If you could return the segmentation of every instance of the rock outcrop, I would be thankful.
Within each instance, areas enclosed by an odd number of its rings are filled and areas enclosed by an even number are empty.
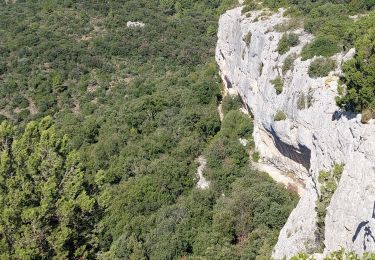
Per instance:
[[[145,23],[137,21],[133,22],[135,21],[128,21],[127,23],[127,27],[130,28],[143,28],[145,25]]]
[[[251,12],[246,16],[241,14],[241,6],[225,13],[220,17],[216,58],[227,92],[240,95],[247,107],[254,117],[254,137],[256,148],[262,156],[262,162],[271,165],[295,180],[297,184],[304,187],[304,191],[299,202],[281,231],[273,253],[275,259],[287,258],[302,251],[312,253],[316,251],[317,241],[315,233],[316,229],[316,200],[319,195],[318,175],[320,170],[329,170],[336,163],[345,164],[341,179],[328,207],[325,222],[325,253],[337,250],[343,247],[361,254],[365,251],[375,251],[375,214],[374,210],[375,192],[375,126],[373,121],[361,125],[360,116],[341,112],[334,101],[337,94],[338,79],[342,62],[352,57],[354,50],[346,54],[342,53],[334,56],[338,66],[337,70],[330,73],[328,77],[314,79],[309,77],[308,70],[311,60],[302,61],[298,55],[305,44],[311,41],[313,37],[300,29],[293,31],[299,35],[300,45],[291,48],[286,54],[281,55],[276,51],[278,43],[283,33],[275,31],[275,26],[288,20],[283,14],[283,9],[276,13],[257,11]],[[293,69],[287,72],[282,72],[281,68],[286,57],[293,52],[297,54]],[[284,79],[284,87],[282,93],[278,95],[271,81],[279,76]],[[278,110],[287,115],[285,120],[275,121],[274,117]]]

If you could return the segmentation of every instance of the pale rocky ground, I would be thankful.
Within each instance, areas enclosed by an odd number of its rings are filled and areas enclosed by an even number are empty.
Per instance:
[[[197,161],[199,165],[197,169],[197,173],[196,174],[198,178],[197,187],[199,189],[205,189],[209,188],[210,184],[210,182],[203,176],[203,172],[206,166],[207,162],[207,161],[203,156],[199,156],[196,161]]]
[[[313,252],[316,245],[315,235],[316,223],[315,203],[319,188],[317,177],[320,170],[328,170],[337,162],[345,165],[341,180],[328,208],[325,223],[325,253],[337,250],[341,247],[361,253],[365,251],[375,251],[375,240],[371,236],[375,236],[375,221],[372,217],[375,198],[375,125],[373,121],[365,125],[360,123],[360,115],[342,115],[335,103],[337,92],[337,75],[341,74],[340,67],[328,77],[313,79],[308,76],[308,68],[311,60],[303,61],[298,57],[295,62],[293,71],[288,71],[284,76],[284,91],[278,96],[270,80],[282,74],[280,69],[285,58],[291,53],[299,53],[304,45],[312,40],[313,36],[299,30],[294,31],[300,35],[301,45],[292,48],[285,55],[279,55],[276,49],[282,34],[274,30],[274,26],[288,20],[282,14],[282,10],[269,16],[260,17],[261,11],[253,11],[249,17],[241,16],[241,6],[222,15],[219,24],[216,58],[228,93],[240,95],[254,116],[254,138],[256,146],[262,157],[263,170],[268,171],[272,177],[280,181],[285,173],[293,174],[292,180],[299,184],[303,183],[304,190],[297,206],[293,211],[281,232],[273,253],[275,259],[287,258],[301,251]],[[309,108],[298,110],[296,102],[301,93],[312,96],[313,102]],[[339,65],[354,55],[354,49],[346,53],[338,54],[333,57]],[[286,120],[274,122],[274,114],[281,109],[287,116]],[[252,33],[251,41],[248,47],[243,40],[248,31]]]
[[[127,23],[127,27],[130,28],[143,28],[145,25],[145,23],[137,21],[133,22],[135,21],[128,21]]]

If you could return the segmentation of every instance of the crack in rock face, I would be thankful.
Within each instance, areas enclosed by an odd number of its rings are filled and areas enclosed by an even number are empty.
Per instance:
[[[336,105],[335,98],[337,94],[338,76],[342,74],[340,66],[345,61],[353,57],[355,50],[353,49],[346,53],[339,53],[332,57],[339,66],[326,77],[313,79],[308,76],[308,69],[312,59],[303,61],[298,57],[304,45],[312,41],[313,36],[300,29],[292,31],[299,35],[300,43],[281,56],[277,51],[277,45],[283,34],[274,30],[275,26],[288,20],[283,14],[283,10],[257,19],[263,11],[254,11],[245,16],[241,14],[242,6],[227,12],[220,17],[219,25],[216,58],[224,84],[230,94],[239,95],[254,118],[254,140],[263,162],[277,168],[281,172],[294,174],[293,179],[304,184],[305,189],[297,206],[292,212],[280,233],[278,241],[273,251],[273,257],[277,259],[288,258],[300,252],[315,253],[317,244],[315,235],[316,227],[316,201],[320,188],[317,179],[320,170],[330,170],[335,163],[341,163],[345,165],[339,185],[332,197],[325,219],[325,244],[324,254],[344,248],[362,254],[366,251],[375,251],[375,141],[375,128],[374,119],[365,125],[360,122],[360,115],[342,113]],[[281,68],[286,57],[294,53],[297,57],[294,63],[294,67],[283,75]],[[282,75],[284,79],[284,87],[279,95],[270,81]],[[310,97],[310,105],[300,108],[297,103],[302,94]],[[279,120],[275,120],[275,115],[281,110],[284,116]],[[243,41],[250,32],[252,36],[250,42]]]

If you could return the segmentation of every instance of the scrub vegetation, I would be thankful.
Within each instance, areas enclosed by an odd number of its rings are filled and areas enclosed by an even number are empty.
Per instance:
[[[225,259],[269,259],[279,231],[297,202],[297,196],[274,182],[266,174],[252,170],[248,149],[239,142],[239,138],[250,140],[253,128],[251,119],[238,110],[239,99],[224,100],[225,117],[221,124],[216,107],[221,99],[221,84],[213,58],[219,14],[233,5],[235,1],[120,0],[116,1],[53,1],[18,1],[13,4],[0,3],[0,115],[0,251],[0,259],[175,259],[186,258]],[[208,162],[203,173],[211,183],[210,189],[201,190],[196,187],[196,158],[203,154]],[[146,23],[144,28],[127,28],[127,21],[140,21]]]

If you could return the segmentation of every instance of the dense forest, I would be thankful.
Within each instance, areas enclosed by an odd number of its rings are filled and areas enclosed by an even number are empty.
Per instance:
[[[220,79],[213,59],[219,14],[233,5],[235,1],[215,0],[145,0],[73,1],[69,0],[27,1],[20,0],[10,4],[0,2],[0,259],[177,259],[183,257],[194,259],[269,259],[280,229],[298,200],[295,194],[276,184],[265,174],[252,169],[250,159],[252,120],[239,111],[240,104],[236,98],[225,97],[223,101],[224,119],[220,121],[217,106],[222,99]],[[205,155],[207,164],[204,174],[211,183],[210,189],[196,189],[196,157]],[[127,28],[127,21],[140,21],[146,24],[144,28]],[[239,142],[240,137],[250,141],[246,147]]]

